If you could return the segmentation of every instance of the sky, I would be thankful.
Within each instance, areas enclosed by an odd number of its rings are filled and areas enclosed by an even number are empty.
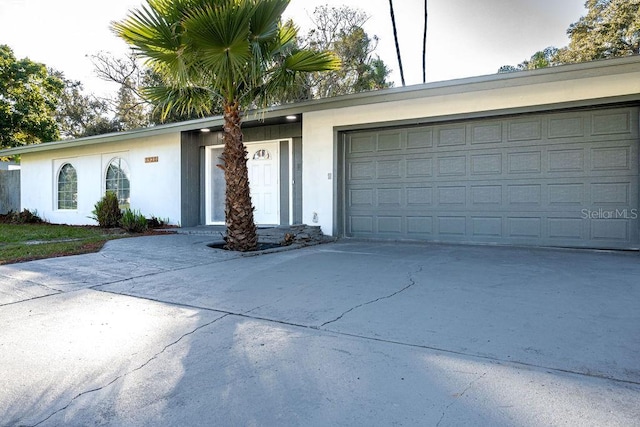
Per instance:
[[[584,0],[428,0],[427,82],[431,82],[493,74],[503,65],[515,65],[548,46],[562,47],[568,43],[567,28],[585,14]],[[108,52],[117,56],[124,56],[128,49],[126,44],[110,31],[110,22],[125,19],[129,10],[140,6],[143,0],[0,0],[0,44],[9,44],[18,58],[26,57],[64,72],[67,78],[81,81],[88,92],[104,97],[118,88],[100,80],[95,75],[90,56],[100,52]],[[376,35],[380,40],[376,52],[393,71],[390,79],[399,87],[401,82],[387,0],[291,0],[284,18],[292,18],[304,34],[310,27],[313,10],[320,5],[337,6],[345,5],[364,10],[370,17],[364,28],[370,36]],[[395,0],[394,7],[406,84],[410,85],[422,83],[422,43],[424,0]]]

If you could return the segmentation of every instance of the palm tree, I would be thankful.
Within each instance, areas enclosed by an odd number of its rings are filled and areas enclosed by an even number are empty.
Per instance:
[[[400,73],[402,86],[405,86],[405,81],[403,67],[401,57],[399,44],[396,25],[395,16],[393,5],[393,1],[389,0],[390,14],[391,19],[392,23],[394,37],[396,50]]]
[[[224,122],[223,132],[224,148],[221,159],[226,181],[225,211],[227,230],[227,248],[231,250],[248,251],[257,248],[257,235],[253,215],[246,161],[247,154],[241,129],[242,113],[249,108],[271,105],[293,86],[297,73],[336,69],[340,63],[332,54],[299,49],[296,44],[297,30],[290,21],[282,25],[281,18],[290,0],[147,0],[147,4],[130,12],[126,19],[112,24],[114,32],[131,45],[137,55],[146,60],[146,64],[162,77],[163,85],[145,89],[146,96],[162,109],[163,115],[173,112],[211,115],[217,105],[222,107]]]

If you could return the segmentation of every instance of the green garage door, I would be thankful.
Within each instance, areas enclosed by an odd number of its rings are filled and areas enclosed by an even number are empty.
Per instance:
[[[360,238],[426,240],[433,241],[627,249],[639,247],[638,107],[555,113],[467,121],[434,125],[348,132],[344,134],[343,224],[345,236]]]

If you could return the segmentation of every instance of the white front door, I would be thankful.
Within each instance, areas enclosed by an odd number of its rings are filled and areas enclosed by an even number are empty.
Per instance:
[[[276,225],[280,224],[280,214],[279,209],[280,201],[279,192],[280,188],[279,177],[279,142],[273,142],[271,143],[247,144],[248,156],[248,164],[249,178],[252,202],[255,208],[254,213],[254,220],[256,224],[263,225]]]
[[[280,225],[280,187],[279,178],[280,174],[279,165],[280,154],[279,152],[280,142],[276,142],[252,143],[247,144],[248,158],[247,163],[252,201],[255,208],[254,213],[254,222],[259,225]],[[223,151],[222,145],[207,148],[206,155],[206,224],[211,225],[225,223],[225,183],[223,171],[215,165],[220,162],[219,158]]]

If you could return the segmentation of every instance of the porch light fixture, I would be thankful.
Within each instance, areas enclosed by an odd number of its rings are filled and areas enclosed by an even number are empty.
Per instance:
[[[207,133],[212,131],[208,128],[203,128],[199,130],[202,131],[200,132]]]
[[[298,117],[295,115],[288,115],[287,114],[286,119],[290,121],[294,121],[297,120]]]

